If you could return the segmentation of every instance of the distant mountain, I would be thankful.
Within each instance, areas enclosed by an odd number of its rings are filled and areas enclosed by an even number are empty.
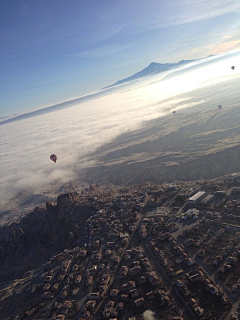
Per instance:
[[[87,94],[74,99],[63,102],[57,103],[57,104],[40,109],[32,111],[22,114],[16,114],[9,116],[5,116],[0,117],[0,126],[8,123],[28,118],[33,117],[44,114],[49,113],[66,108],[98,98],[105,95],[107,93],[102,89],[109,89],[114,92],[117,88],[113,88],[114,86],[129,82],[130,81],[135,80],[151,75],[159,73],[165,71],[178,68],[183,65],[201,60],[206,58],[200,58],[202,59],[188,60],[182,60],[177,63],[170,63],[162,64],[153,62],[149,64],[149,66],[129,77],[124,79],[120,80],[113,84],[100,89],[100,91]],[[214,56],[215,55],[209,55],[207,58]]]
[[[147,76],[150,75],[158,73],[172,69],[174,69],[183,65],[186,64],[193,62],[198,61],[198,59],[196,60],[182,60],[177,63],[170,63],[162,64],[154,62],[150,63],[149,66],[129,77],[124,79],[120,80],[113,84],[103,88],[104,89],[105,89],[118,85],[134,80],[136,80]]]

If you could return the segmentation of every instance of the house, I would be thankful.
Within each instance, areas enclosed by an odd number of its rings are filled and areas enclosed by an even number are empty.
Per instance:
[[[108,287],[106,286],[108,285],[100,285],[102,286],[98,286],[100,287],[98,288],[100,293],[101,293],[102,296],[105,295],[106,292]]]
[[[52,291],[57,291],[59,287],[59,283],[55,283],[52,287]]]
[[[183,295],[183,296],[188,297],[191,295],[191,291],[187,289],[187,288],[185,285],[184,287],[180,287],[179,290]]]
[[[174,271],[173,268],[168,267],[166,270],[166,272],[169,276],[173,276],[174,275]]]
[[[73,302],[71,301],[64,301],[63,306],[61,306],[65,309],[72,309],[73,307]]]
[[[197,308],[194,308],[195,313],[200,317],[204,315],[204,309],[199,307],[195,307]]]
[[[188,302],[191,307],[196,307],[197,306],[197,302],[195,298],[191,297],[189,300],[189,302]]]
[[[74,281],[75,284],[79,284],[81,282],[82,278],[82,276],[81,275],[77,275],[74,280]]]
[[[106,307],[110,307],[108,308],[113,307],[115,306],[115,302],[112,300],[110,300],[106,303]]]
[[[124,303],[122,302],[118,302],[116,306],[117,309],[120,310],[124,310]]]
[[[53,318],[56,320],[65,320],[65,315],[59,314],[55,317]]]
[[[212,284],[208,284],[205,289],[207,290],[205,291],[209,291],[212,295],[217,295],[219,292],[218,288]]]
[[[139,290],[135,289],[131,289],[133,290],[130,290],[130,292],[132,299],[134,299],[140,296],[140,294]]]
[[[79,256],[83,258],[87,255],[87,250],[81,249],[80,253],[79,251]]]
[[[219,264],[222,260],[221,256],[217,256],[213,262],[214,267],[215,266],[219,265]]]
[[[146,293],[146,298],[147,296],[148,300],[153,300],[155,297],[155,295],[153,291],[149,291],[151,292]]]
[[[82,313],[82,317],[79,319],[85,319],[83,320],[87,319],[90,319],[91,317],[91,313],[88,311],[84,311],[86,312]]]
[[[110,318],[111,314],[111,313],[113,310],[113,308],[104,308],[103,313],[102,311],[102,315],[106,318]]]
[[[185,285],[181,280],[177,279],[176,282],[176,286],[181,288],[182,287],[186,286]]]
[[[129,301],[129,295],[127,294],[121,294],[121,300],[127,302]]]
[[[120,290],[118,289],[112,289],[110,293],[110,296],[113,297],[117,297],[117,295],[118,295]]]
[[[122,266],[119,274],[119,279],[121,279],[126,278],[128,271],[128,267],[126,266]]]
[[[47,273],[48,274],[44,273],[43,273],[41,277],[41,280],[46,282],[50,282],[51,281],[53,276],[51,274]]]
[[[187,240],[185,244],[187,247],[193,246],[195,243],[195,241],[194,240],[190,238],[190,239]]]
[[[88,300],[86,304],[87,305],[85,305],[88,310],[93,310],[95,308],[96,304],[96,300]]]
[[[117,317],[118,315],[119,310],[117,308],[113,308],[112,312],[111,313],[112,318],[113,317]]]
[[[195,263],[193,259],[192,258],[188,258],[186,261],[187,265],[190,266],[194,265]]]
[[[104,286],[108,285],[108,284],[110,280],[110,275],[108,274],[103,274],[100,281],[99,285],[101,286],[105,285]]]
[[[145,305],[145,301],[143,297],[140,298],[134,301],[135,306],[138,307],[143,305],[144,303]]]
[[[60,294],[60,298],[64,299],[65,298],[66,298],[68,294],[68,290],[63,289]]]
[[[160,285],[162,282],[158,276],[155,271],[151,271],[150,273],[149,271],[148,278],[148,279],[152,286]]]
[[[223,305],[226,305],[230,303],[229,299],[224,295],[223,295],[220,300]]]
[[[160,305],[168,305],[171,301],[170,297],[168,296],[170,295],[165,294],[167,295],[162,296],[161,299]]]
[[[138,279],[140,284],[146,283],[146,277],[142,275],[141,276],[140,275]]]
[[[43,288],[43,291],[49,291],[51,285],[49,284],[51,283],[46,283]]]
[[[88,299],[91,300],[101,300],[102,296],[101,296],[100,292],[93,292],[89,294]]]
[[[200,211],[195,208],[187,210],[186,214],[188,218],[189,217],[196,217],[194,218],[198,217],[198,216],[200,212]]]
[[[94,277],[90,276],[86,278],[85,283],[86,283],[86,287],[90,288],[89,287],[93,284],[93,278]]]
[[[170,237],[170,233],[166,232],[168,233],[161,234],[159,237],[160,240],[162,241],[166,240]]]
[[[73,265],[72,271],[77,271],[80,267],[80,265],[78,264],[74,264],[74,267]]]
[[[206,250],[205,249],[201,249],[197,254],[197,256],[201,258],[205,256]]]
[[[147,271],[151,271],[153,269],[151,263],[148,261],[143,261],[143,265],[146,270]]]
[[[133,289],[137,286],[136,285],[135,281],[129,280],[131,281],[129,281],[126,283],[122,285],[122,290],[126,290],[124,291]]]
[[[233,284],[231,288],[232,292],[235,293],[240,292],[240,283],[235,283],[237,284]]]
[[[186,273],[186,275],[191,282],[193,283],[202,279],[203,277],[203,273],[199,268],[199,271],[198,269],[196,273],[196,271],[192,271],[188,273]]]
[[[133,276],[139,274],[141,271],[142,270],[140,266],[136,266],[134,267],[130,269],[129,268],[129,272],[130,276]]]
[[[47,299],[52,299],[54,297],[52,293],[49,291],[45,291],[41,296],[42,298]]]

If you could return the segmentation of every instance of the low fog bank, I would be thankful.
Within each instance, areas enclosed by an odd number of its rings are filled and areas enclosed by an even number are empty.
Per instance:
[[[199,173],[194,176],[182,176],[175,173],[183,170],[183,163],[189,164],[190,159],[195,161],[205,155],[237,147],[239,143],[239,71],[232,73],[229,61],[222,66],[216,63],[205,67],[191,68],[171,79],[163,80],[156,75],[138,83],[138,87],[131,87],[127,90],[117,92],[65,109],[1,125],[0,158],[0,216],[5,222],[14,216],[12,213],[23,214],[36,205],[41,204],[56,197],[63,186],[67,186],[70,180],[80,188],[82,183],[105,182],[137,181],[141,179],[149,181],[161,176],[158,182],[166,179],[190,179],[208,176],[209,168],[204,175]],[[53,153],[57,154],[58,159],[56,164],[50,161],[49,156]],[[193,172],[198,172],[199,163],[193,163]],[[218,103],[223,105],[223,109],[220,113],[217,108]],[[237,171],[234,164],[228,170]],[[217,174],[222,174],[223,170],[216,170]],[[173,110],[177,111],[176,116],[172,114]],[[236,152],[233,150],[233,159]]]
[[[201,109],[197,106],[188,110],[182,110],[175,115],[171,115],[146,122],[142,128],[131,133],[123,135],[114,142],[104,148],[97,161],[98,165],[88,170],[87,177],[90,182],[95,182],[102,183],[106,182],[121,183],[128,181],[136,182],[149,181],[157,183],[170,182],[177,180],[188,181],[188,180],[209,179],[240,171],[240,104],[226,107],[220,111],[217,109]]]

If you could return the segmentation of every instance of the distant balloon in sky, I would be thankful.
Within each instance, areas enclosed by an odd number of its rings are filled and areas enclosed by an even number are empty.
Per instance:
[[[232,66],[231,69],[234,70],[235,68],[235,66]]]
[[[222,110],[222,105],[218,105],[218,109],[221,110]]]
[[[176,111],[174,111],[171,113],[175,115],[176,113]]]
[[[54,154],[53,153],[50,157],[51,160],[56,163],[57,159],[57,156]]]

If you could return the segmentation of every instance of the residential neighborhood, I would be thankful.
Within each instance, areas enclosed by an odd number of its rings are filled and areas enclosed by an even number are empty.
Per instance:
[[[79,203],[88,205],[91,210],[84,222],[72,234],[72,243],[62,251],[53,255],[47,262],[15,281],[11,288],[1,288],[1,298],[5,303],[14,305],[12,316],[7,318],[16,320],[29,319],[57,319],[61,320],[76,319],[86,320],[97,319],[120,319],[141,320],[146,310],[152,310],[155,319],[240,319],[240,294],[240,177],[228,176],[217,181],[155,185],[149,183],[118,188],[112,186],[108,187],[90,186],[79,195]],[[48,210],[55,206],[47,203]],[[6,312],[10,306],[0,311]]]

